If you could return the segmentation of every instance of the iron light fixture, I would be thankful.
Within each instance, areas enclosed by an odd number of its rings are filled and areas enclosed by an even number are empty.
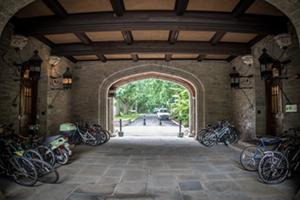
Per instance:
[[[38,81],[40,79],[41,71],[41,66],[43,61],[38,54],[38,51],[36,50],[35,49],[34,54],[28,61],[23,62],[19,64],[20,63],[14,63],[14,65],[18,67],[18,71],[20,71],[24,69],[27,69],[27,73],[26,77],[30,80],[34,81]],[[15,81],[20,81],[19,79]]]
[[[254,77],[252,76],[254,75],[240,75],[240,73],[235,69],[237,68],[233,67],[232,70],[229,75],[231,80],[231,88],[234,89],[249,89],[253,88],[249,86],[251,82],[250,83],[250,78]]]
[[[69,67],[68,66],[64,74],[63,75],[63,88],[67,90],[67,89],[71,89],[72,87],[72,74]]]
[[[280,59],[284,54],[287,49],[292,43],[291,35],[289,34],[280,34],[276,36],[275,35],[274,39],[279,48],[283,50],[280,57],[277,59],[274,58],[269,55],[266,48],[263,49],[262,52],[261,56],[259,58],[260,65],[261,79],[267,81],[274,81],[282,79],[288,79],[287,74],[287,67],[284,66],[289,63],[290,63],[290,60],[282,61],[280,61]]]
[[[60,62],[61,60],[59,57],[55,56],[50,56],[49,59],[49,63],[51,66],[50,84],[52,90],[64,90],[71,89],[72,87],[72,74],[69,68],[70,67],[67,67],[65,72],[62,75],[57,72],[56,67]]]
[[[287,68],[285,65],[291,62],[289,61],[291,60],[281,61],[279,59],[275,59],[272,57],[267,53],[267,49],[264,48],[260,57],[259,56],[260,67],[261,79],[267,81],[271,81],[271,80],[275,81],[279,79],[288,79],[287,74]]]
[[[34,52],[34,55],[30,58],[28,62],[29,66],[29,77],[33,80],[39,80],[40,78],[41,69],[41,65],[43,61],[38,54],[38,52],[36,49]]]

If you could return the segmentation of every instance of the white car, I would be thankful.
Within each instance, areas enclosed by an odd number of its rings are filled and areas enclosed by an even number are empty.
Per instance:
[[[170,115],[169,111],[165,108],[161,108],[157,113],[157,116],[159,120],[169,120],[170,116]]]

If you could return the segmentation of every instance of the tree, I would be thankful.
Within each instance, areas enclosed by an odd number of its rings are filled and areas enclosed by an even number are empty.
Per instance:
[[[172,117],[178,120],[182,120],[187,123],[189,116],[189,95],[187,90],[179,85],[171,82],[162,80],[154,79],[146,79],[129,83],[118,88],[115,99],[116,99],[116,105],[119,111],[123,114],[129,114],[132,109],[137,107],[138,113],[143,113],[152,112],[154,108],[158,108],[163,107],[170,109],[172,114]]]

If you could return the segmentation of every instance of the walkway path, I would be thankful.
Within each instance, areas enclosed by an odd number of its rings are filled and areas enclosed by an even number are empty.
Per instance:
[[[205,148],[192,138],[160,137],[125,137],[123,138],[112,138],[108,144],[96,147],[82,146],[75,147],[74,160],[71,164],[57,168],[61,176],[60,184],[41,184],[35,187],[22,187],[5,180],[0,185],[4,189],[8,199],[15,200],[128,200],[248,200],[290,200],[296,192],[296,186],[292,179],[278,185],[268,185],[258,182],[256,172],[247,172],[241,169],[238,162],[239,154],[235,151],[222,145],[218,145],[213,148]]]
[[[166,137],[173,136],[177,136],[179,131],[179,126],[170,120],[162,120],[160,126],[160,122],[157,117],[156,114],[146,114],[141,116],[136,120],[134,122],[127,126],[123,127],[122,131],[124,132],[124,137],[131,136],[154,136],[152,137],[161,136],[163,137],[168,136]],[[143,125],[144,121],[144,117],[146,120],[146,125]]]

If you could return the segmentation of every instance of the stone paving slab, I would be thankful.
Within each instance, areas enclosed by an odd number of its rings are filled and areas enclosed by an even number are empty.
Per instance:
[[[4,191],[5,196],[13,200],[137,200],[241,200],[290,200],[297,192],[299,181],[290,180],[278,185],[267,185],[257,181],[257,173],[244,171],[239,164],[239,153],[220,144],[212,148],[206,148],[191,138],[182,138],[166,137],[162,138],[144,137],[137,138],[133,137],[112,138],[110,142],[102,146],[92,147],[81,145],[74,148],[74,156],[71,163],[57,168],[61,177],[58,184],[45,184],[39,183],[34,187],[23,187],[11,182],[9,178],[0,178],[0,186]]]

